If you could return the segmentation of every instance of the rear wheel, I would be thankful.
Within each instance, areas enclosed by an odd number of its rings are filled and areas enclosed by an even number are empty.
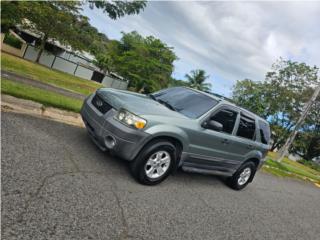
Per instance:
[[[227,178],[227,183],[231,188],[236,190],[240,190],[246,187],[252,180],[255,174],[256,170],[256,165],[252,162],[246,162],[248,163],[244,163],[236,172],[233,176],[228,179]]]
[[[161,182],[168,177],[172,170],[176,160],[176,149],[174,145],[169,142],[165,141],[156,141],[158,142],[153,142],[149,144],[139,153],[137,157],[131,165],[131,171],[136,180],[141,183],[147,185],[155,185]]]

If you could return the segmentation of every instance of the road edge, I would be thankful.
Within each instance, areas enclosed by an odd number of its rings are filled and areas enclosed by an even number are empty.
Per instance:
[[[1,112],[11,112],[30,115],[33,116],[48,119],[67,124],[80,127],[84,127],[80,114],[74,112],[68,111],[46,106],[40,103],[29,100],[18,98],[5,94],[1,94]]]

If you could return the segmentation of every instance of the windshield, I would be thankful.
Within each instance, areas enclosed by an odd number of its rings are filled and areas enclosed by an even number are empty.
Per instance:
[[[197,118],[204,114],[218,103],[218,101],[206,95],[196,91],[189,89],[180,87],[171,88],[167,89],[151,94],[151,97],[155,100],[160,102],[167,106],[170,106],[171,109],[191,118]]]

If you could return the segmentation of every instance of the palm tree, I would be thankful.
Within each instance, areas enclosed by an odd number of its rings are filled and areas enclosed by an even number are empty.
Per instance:
[[[197,70],[192,70],[190,74],[191,75],[187,74],[185,76],[187,79],[189,86],[192,88],[203,91],[209,91],[211,88],[211,84],[205,82],[208,77],[209,79],[209,75],[206,76],[206,74],[204,70],[199,69]]]

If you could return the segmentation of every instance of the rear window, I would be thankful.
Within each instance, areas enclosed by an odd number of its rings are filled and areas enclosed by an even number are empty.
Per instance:
[[[258,123],[259,121],[259,130],[261,138],[261,142],[265,144],[268,144],[270,140],[270,129],[268,124],[263,121],[259,120]]]
[[[255,119],[242,113],[241,114],[239,126],[237,132],[237,136],[245,138],[252,140],[256,139],[255,138]]]

